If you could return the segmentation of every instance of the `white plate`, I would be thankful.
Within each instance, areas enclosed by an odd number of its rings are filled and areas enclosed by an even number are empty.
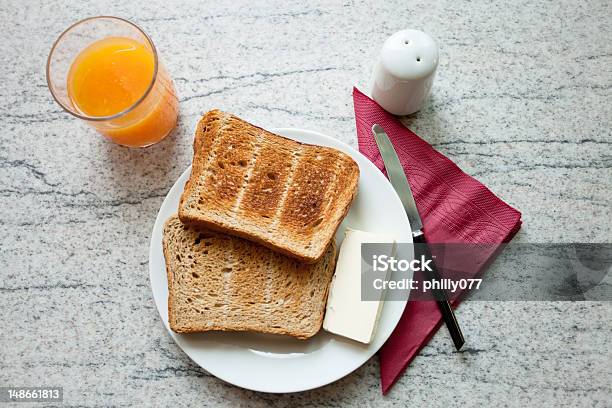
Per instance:
[[[164,221],[177,211],[180,196],[190,173],[189,167],[171,188],[160,209],[153,229],[150,247],[149,264],[151,285],[155,301],[162,319],[174,340],[193,361],[215,376],[237,386],[257,391],[281,393],[302,391],[326,385],[343,377],[358,368],[377,352],[395,328],[405,307],[406,301],[387,302],[383,307],[377,332],[371,344],[365,345],[330,334],[322,330],[314,337],[305,341],[282,336],[247,333],[214,332],[195,334],[176,334],[169,329],[167,302],[168,295],[166,271],[162,248],[162,230]],[[360,170],[359,188],[357,197],[336,235],[339,246],[346,227],[367,231],[392,234],[397,237],[398,242],[412,242],[409,222],[397,194],[382,173],[363,155],[346,144],[325,135],[305,130],[284,128],[271,130],[276,133],[306,143],[330,146],[349,154],[358,163]]]

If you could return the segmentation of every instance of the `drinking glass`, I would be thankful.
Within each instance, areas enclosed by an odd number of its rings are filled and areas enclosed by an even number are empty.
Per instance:
[[[177,123],[178,109],[178,102],[172,81],[159,59],[156,49],[150,37],[135,24],[122,18],[107,16],[86,18],[74,24],[65,30],[54,43],[48,58],[46,72],[48,86],[53,97],[63,109],[74,116],[83,120],[111,141],[124,146],[135,147],[149,146],[160,141],[170,133]],[[107,38],[125,38],[136,41],[152,54],[154,62],[153,74],[148,86],[142,95],[126,109],[106,116],[91,116],[82,111],[72,99],[69,93],[69,74],[75,59],[87,48],[97,42]]]

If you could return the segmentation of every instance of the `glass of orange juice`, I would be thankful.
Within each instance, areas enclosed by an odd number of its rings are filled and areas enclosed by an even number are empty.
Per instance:
[[[177,123],[178,102],[172,81],[159,59],[155,46],[147,34],[132,22],[116,17],[103,16],[85,19],[74,24],[64,31],[55,42],[48,57],[46,72],[48,85],[53,97],[67,112],[87,122],[99,132],[115,143],[131,147],[144,147],[157,143],[170,133]]]

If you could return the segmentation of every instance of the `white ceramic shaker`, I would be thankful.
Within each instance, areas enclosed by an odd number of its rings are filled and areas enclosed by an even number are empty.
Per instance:
[[[423,107],[432,85],[438,63],[438,48],[434,40],[426,33],[416,30],[403,30],[394,34],[386,40],[383,46],[373,74],[371,90],[371,95],[373,99],[389,112],[396,115],[407,115],[418,111]]]

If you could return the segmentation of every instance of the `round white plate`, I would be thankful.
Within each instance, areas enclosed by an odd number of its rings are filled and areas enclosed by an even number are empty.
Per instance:
[[[169,329],[167,304],[168,294],[166,271],[162,248],[162,230],[165,220],[177,211],[180,196],[190,173],[189,167],[176,182],[167,195],[159,211],[152,234],[149,259],[150,280],[155,301],[162,319],[174,340],[193,361],[215,376],[237,386],[257,391],[281,393],[302,391],[326,385],[343,377],[358,368],[377,352],[395,328],[405,307],[406,301],[394,301],[386,302],[381,313],[377,332],[371,344],[365,345],[321,331],[310,340],[299,340],[284,336],[249,333],[213,332],[193,334],[176,334]],[[297,129],[282,128],[271,131],[284,136],[305,143],[330,146],[347,153],[358,163],[360,170],[358,194],[347,216],[340,226],[336,235],[337,244],[341,243],[346,227],[366,231],[393,234],[399,242],[412,242],[409,222],[399,198],[386,178],[365,156],[344,143],[319,133]]]

